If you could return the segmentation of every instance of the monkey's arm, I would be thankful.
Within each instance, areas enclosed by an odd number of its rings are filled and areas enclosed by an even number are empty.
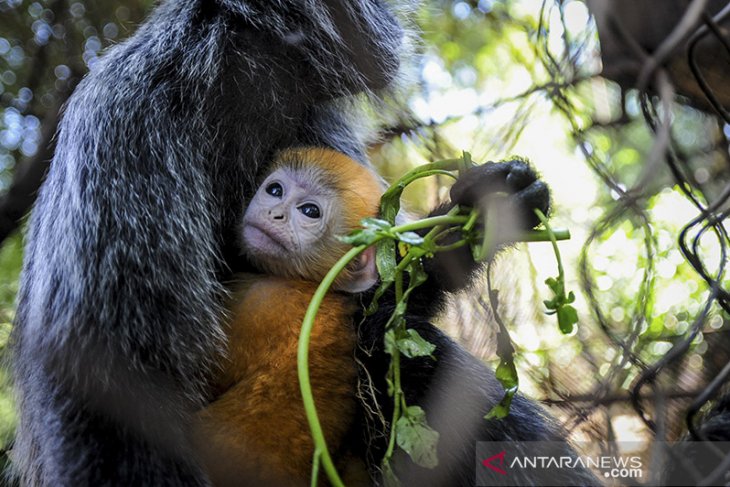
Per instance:
[[[438,466],[432,469],[417,466],[401,451],[394,456],[393,466],[402,485],[457,486],[472,486],[474,482],[477,442],[510,442],[510,454],[532,453],[535,444],[526,442],[552,442],[552,455],[575,458],[576,454],[567,441],[565,432],[557,421],[552,418],[537,404],[518,393],[513,400],[509,415],[501,420],[486,420],[485,415],[502,398],[504,391],[491,369],[431,323],[410,313],[406,317],[408,328],[414,329],[426,340],[436,346],[433,357],[400,358],[400,375],[405,401],[408,406],[419,406],[424,409],[429,426],[440,433],[437,446]],[[391,418],[393,413],[393,398],[389,396],[388,371],[391,356],[386,353],[383,338],[391,307],[366,318],[359,328],[359,344],[357,359],[361,362],[362,399],[364,403],[361,413],[369,420],[378,424],[378,417]],[[541,480],[548,485],[601,485],[588,468],[557,469]],[[370,470],[379,476],[377,463],[386,451],[389,437],[374,435],[371,429],[361,428],[356,432],[363,435],[363,443],[369,445],[368,455],[377,462]],[[510,472],[518,485],[533,485],[535,478],[523,477],[523,471]]]
[[[450,191],[451,201],[437,208],[428,216],[435,216],[445,214],[456,205],[480,209],[484,215],[494,212],[490,216],[496,224],[496,229],[488,259],[492,259],[496,252],[513,242],[520,232],[535,227],[539,222],[533,210],[538,209],[547,215],[550,208],[550,197],[548,187],[527,163],[517,160],[507,162],[489,163],[473,168],[462,174]],[[436,253],[433,258],[424,260],[424,267],[428,275],[427,281],[419,287],[410,300],[409,309],[423,316],[431,316],[443,303],[446,292],[457,292],[471,284],[482,264],[474,261],[470,247],[464,246],[454,250]],[[460,232],[447,237],[440,245],[447,245],[462,239]],[[499,193],[505,197],[494,198]]]
[[[439,306],[446,292],[459,290],[468,285],[479,266],[473,259],[469,248],[464,247],[424,261],[429,279],[414,291],[409,301],[405,318],[407,328],[415,330],[424,339],[435,346],[432,356],[411,358],[400,354],[399,373],[405,404],[424,408],[428,425],[440,434],[437,445],[438,464],[433,470],[418,466],[403,452],[396,451],[389,464],[403,485],[455,486],[473,486],[478,442],[510,442],[510,452],[532,454],[534,446],[522,442],[551,442],[551,455],[573,458],[577,455],[566,440],[565,432],[541,407],[518,393],[513,399],[509,415],[503,419],[486,420],[485,416],[505,394],[493,371],[428,321]],[[474,207],[506,217],[496,225],[501,234],[495,236],[496,250],[509,244],[516,236],[506,228],[511,221],[515,230],[530,228],[538,223],[532,211],[535,207],[547,213],[549,209],[549,193],[547,187],[524,162],[517,161],[480,166],[463,174],[451,190],[452,202],[434,211],[432,215],[445,213],[456,204]],[[388,449],[389,435],[378,435],[382,418],[392,418],[394,400],[388,393],[392,388],[389,371],[391,357],[386,350],[386,328],[395,306],[392,293],[383,297],[377,311],[359,321],[357,359],[361,366],[360,371],[363,427],[358,430],[367,449],[362,453],[370,462],[370,470],[374,479],[379,480],[381,472],[377,463]],[[551,485],[600,485],[587,467],[573,470],[556,470],[541,480]],[[516,471],[509,473],[518,485],[535,484],[535,477]],[[485,207],[497,193],[504,193],[503,205]],[[485,485],[499,482],[496,474]],[[462,237],[454,234],[454,241]]]

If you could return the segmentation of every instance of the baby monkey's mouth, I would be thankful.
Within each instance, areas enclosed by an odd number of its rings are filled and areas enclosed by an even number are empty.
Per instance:
[[[289,253],[289,249],[281,237],[270,231],[267,228],[250,221],[245,223],[243,232],[244,242],[246,246],[255,251],[266,253]]]

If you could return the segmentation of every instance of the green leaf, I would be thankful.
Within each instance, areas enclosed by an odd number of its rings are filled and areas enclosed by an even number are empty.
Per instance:
[[[411,291],[422,284],[428,279],[428,275],[423,268],[422,262],[418,259],[414,259],[409,265],[407,269],[409,276],[409,291]]]
[[[494,374],[504,389],[505,393],[501,401],[497,404],[485,415],[485,419],[501,419],[506,417],[509,413],[512,400],[518,389],[519,385],[519,379],[514,362],[513,354],[511,350],[509,354],[500,355],[501,359],[499,364]]]
[[[337,236],[337,239],[342,242],[354,246],[367,245],[371,245],[379,237],[378,233],[372,230],[368,229],[369,230],[358,229],[345,236]]]
[[[491,419],[502,419],[508,416],[512,400],[517,391],[517,387],[516,387],[505,390],[505,394],[500,402],[491,409],[484,418],[488,420]]]
[[[366,317],[373,314],[378,311],[379,305],[379,300],[393,283],[393,281],[383,281],[382,279],[380,284],[374,293],[371,303],[368,306],[364,314]]]
[[[396,388],[394,380],[394,373],[393,369],[389,369],[386,374],[386,376],[387,392],[389,397],[394,397]]]
[[[392,355],[395,349],[397,348],[395,331],[394,329],[390,329],[385,332],[384,339],[384,349],[387,354]]]
[[[427,341],[414,329],[407,329],[405,335],[405,336],[400,337],[395,341],[395,345],[402,354],[409,358],[427,356],[432,356],[432,353],[437,349],[435,345]]]
[[[371,245],[377,240],[385,235],[386,236],[392,236],[390,233],[392,226],[389,222],[381,219],[371,218],[366,218],[361,221],[362,228],[354,230],[349,234],[345,236],[339,236],[337,237],[339,241],[355,246],[364,245]]]
[[[495,372],[496,377],[501,383],[505,390],[509,390],[518,386],[518,376],[513,359],[511,356],[508,360],[502,359]]]
[[[376,229],[385,231],[389,231],[392,227],[391,223],[385,220],[376,218],[366,218],[361,221],[362,226],[367,229]]]
[[[401,300],[401,301],[397,303],[394,311],[390,321],[395,323],[393,326],[397,328],[399,324],[403,324],[403,318],[407,309],[407,305],[405,300]]]
[[[376,246],[376,264],[378,272],[382,281],[391,282],[395,280],[395,273],[397,265],[396,256],[395,241],[388,239],[379,242]]]
[[[557,314],[559,329],[564,334],[568,334],[572,332],[578,321],[578,316],[575,308],[569,304],[575,302],[575,295],[572,291],[565,295],[565,277],[561,259],[555,235],[549,224],[546,216],[540,210],[534,209],[535,213],[542,223],[546,232],[551,240],[558,267],[558,278],[551,277],[545,280],[545,284],[550,288],[554,295],[552,299],[542,301],[548,310],[547,315]]]
[[[545,280],[545,284],[550,288],[553,293],[559,296],[563,294],[564,292],[562,284],[556,279],[551,277]]]
[[[578,317],[576,309],[570,305],[564,305],[557,310],[558,320],[560,330],[564,334],[569,334],[573,331],[575,323],[578,323]]]
[[[431,428],[427,423],[425,411],[420,406],[411,406],[406,408],[402,415],[398,420],[396,424],[396,441],[399,447],[405,451],[416,464],[428,468],[433,468],[438,465],[437,446],[439,437],[439,433]]]
[[[380,202],[380,213],[383,219],[393,224],[395,223],[395,219],[400,209],[400,201],[401,195],[405,187],[403,184],[397,184],[390,187],[383,195]]]
[[[420,245],[424,243],[424,238],[418,234],[414,232],[403,232],[405,233],[400,233],[396,235],[398,239],[407,244],[416,246]]]

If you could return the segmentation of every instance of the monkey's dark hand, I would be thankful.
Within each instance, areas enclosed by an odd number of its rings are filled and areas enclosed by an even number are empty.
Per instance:
[[[472,168],[461,174],[451,190],[451,202],[436,209],[430,216],[446,214],[454,205],[480,209],[484,215],[489,215],[492,248],[488,252],[487,258],[491,259],[502,248],[519,238],[520,233],[535,226],[540,222],[533,210],[538,209],[547,215],[550,208],[549,188],[525,161],[514,160],[506,162],[489,163]],[[417,294],[427,316],[443,302],[443,291],[456,292],[470,285],[481,263],[475,261],[469,245],[454,250],[436,253],[433,258],[424,260],[424,266],[429,278]],[[456,242],[465,236],[453,232],[438,244],[445,245]]]
[[[534,228],[540,222],[533,210],[537,209],[548,215],[550,208],[550,197],[547,185],[539,179],[535,172],[525,161],[513,160],[507,162],[489,163],[470,169],[461,175],[452,188],[450,194],[452,203],[473,208],[479,208],[489,212],[488,203],[496,193],[503,193],[507,196],[505,202],[496,210],[504,214],[511,219],[516,219],[513,225],[521,229],[527,229]]]

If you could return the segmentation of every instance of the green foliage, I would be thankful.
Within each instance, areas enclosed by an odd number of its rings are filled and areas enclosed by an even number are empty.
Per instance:
[[[575,300],[575,294],[571,291],[566,296],[565,287],[565,277],[561,259],[555,236],[547,220],[547,218],[541,211],[536,209],[535,212],[545,228],[550,238],[558,265],[558,278],[548,278],[545,283],[553,293],[553,298],[549,300],[544,300],[543,303],[548,310],[547,315],[557,314],[559,329],[564,334],[569,334],[573,332],[574,327],[578,322],[578,315],[576,309],[571,305]]]
[[[298,373],[305,409],[315,445],[315,476],[321,463],[330,482],[336,486],[343,485],[328,451],[313,399],[309,378],[308,347],[314,320],[323,299],[337,276],[355,258],[369,246],[376,246],[376,262],[382,281],[365,313],[371,313],[378,309],[378,302],[389,288],[394,288],[395,306],[385,326],[384,349],[391,357],[386,379],[389,394],[393,399],[393,414],[388,446],[381,463],[384,478],[387,485],[397,485],[398,481],[391,467],[391,461],[396,445],[408,453],[415,463],[430,468],[437,466],[436,448],[439,435],[428,425],[425,413],[418,405],[407,404],[403,392],[400,373],[400,358],[429,357],[434,360],[435,345],[428,342],[415,330],[409,328],[405,318],[409,297],[427,278],[421,261],[437,252],[469,245],[479,248],[478,253],[488,255],[484,250],[492,243],[487,231],[482,233],[477,230],[476,222],[479,217],[478,211],[455,206],[445,215],[427,218],[396,226],[395,221],[400,205],[400,199],[406,187],[419,179],[435,175],[441,175],[450,170],[464,170],[473,166],[469,153],[464,153],[460,159],[440,161],[414,169],[393,184],[382,196],[380,211],[383,218],[367,218],[362,221],[362,227],[339,240],[356,246],[334,265],[315,292],[303,321],[298,350]],[[497,377],[503,384],[506,390],[504,398],[489,414],[487,418],[507,416],[512,398],[517,390],[518,379],[508,332],[501,326],[502,343],[500,356],[503,360],[497,369]],[[460,241],[444,246],[439,245],[440,239],[456,231],[463,237]],[[546,238],[545,232],[533,232],[529,239]],[[548,227],[548,236],[554,244],[556,237]],[[314,476],[312,480],[313,486],[319,480]],[[424,235],[419,235],[418,230],[427,231]]]
[[[559,328],[563,334],[568,334],[573,333],[574,325],[578,323],[578,317],[577,312],[571,304],[575,301],[575,296],[573,292],[569,292],[566,297],[564,286],[564,279],[561,275],[557,278],[549,278],[544,282],[551,290],[554,295],[553,299],[542,301],[548,310],[547,315],[557,314]]]
[[[22,235],[18,232],[6,240],[0,248],[0,326],[9,325],[14,313],[14,303],[18,285],[18,278],[22,265]]]
[[[509,353],[506,357],[502,358],[495,372],[495,376],[501,384],[505,391],[504,395],[500,402],[491,409],[484,418],[486,419],[502,419],[508,416],[512,400],[518,390],[519,382],[517,371],[515,366],[513,354]]]
[[[0,361],[7,364],[8,354],[7,347],[14,315],[15,296],[17,292],[18,279],[22,265],[22,235],[16,231],[0,248]],[[12,440],[16,422],[15,405],[11,388],[10,371],[3,367],[0,371],[0,449],[7,447]],[[0,465],[0,476],[2,471],[7,465]]]
[[[401,332],[397,335],[393,337],[397,350],[404,355],[409,358],[428,356],[435,360],[432,354],[435,350],[435,345],[427,341],[414,329],[406,329],[404,333]],[[388,338],[386,334],[386,350],[387,352]],[[387,353],[391,353],[392,349]]]
[[[406,452],[416,464],[428,468],[434,468],[438,465],[437,446],[439,437],[439,433],[434,430],[427,424],[425,411],[420,406],[410,406],[404,409],[402,416],[398,420],[395,427],[398,446]]]
[[[348,235],[337,237],[342,242],[355,246],[364,245],[368,246],[381,239],[393,235],[391,231],[392,224],[385,220],[373,218],[366,218],[361,223],[362,228],[355,231]],[[378,269],[384,272],[386,269]]]

